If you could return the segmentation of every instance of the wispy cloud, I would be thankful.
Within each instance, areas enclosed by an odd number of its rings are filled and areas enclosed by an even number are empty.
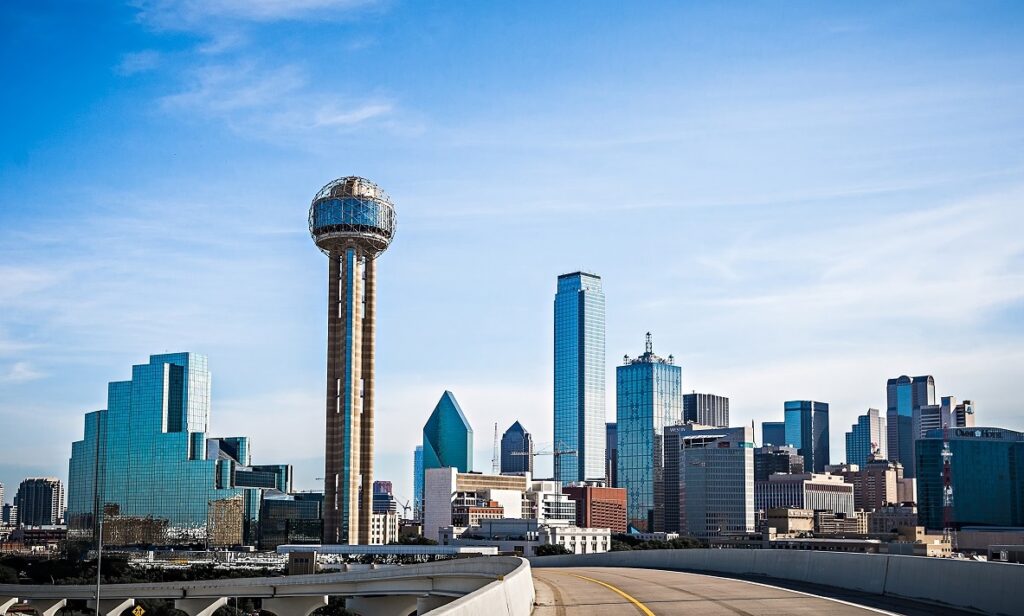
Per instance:
[[[222,121],[237,132],[254,137],[271,137],[285,141],[311,135],[319,129],[350,130],[391,116],[395,110],[393,102],[384,98],[361,100],[313,87],[310,79],[301,65],[291,64],[275,67],[265,67],[248,61],[235,64],[215,64],[195,69],[189,77],[186,89],[161,99],[161,105],[166,111],[196,114]]]
[[[160,53],[154,50],[141,50],[143,51],[130,52],[123,55],[121,60],[115,68],[115,72],[124,76],[129,76],[153,70],[159,66],[161,59]]]
[[[354,10],[381,4],[380,0],[139,0],[133,3],[138,10],[140,20],[155,27],[181,30],[204,29],[210,26],[210,20],[220,20],[242,22],[268,22],[288,20],[311,20],[328,21],[342,18]]]
[[[18,361],[8,366],[4,367],[0,373],[0,383],[9,384],[17,384],[36,380],[44,377],[45,374],[34,368],[31,363],[24,361]]]

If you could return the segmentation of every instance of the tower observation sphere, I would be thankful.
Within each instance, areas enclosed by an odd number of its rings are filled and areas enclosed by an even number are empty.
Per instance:
[[[323,543],[328,544],[369,544],[371,527],[374,430],[374,385],[376,258],[388,247],[395,233],[395,210],[390,198],[375,184],[361,177],[347,176],[328,183],[313,197],[308,216],[310,234],[320,250],[329,257],[326,413],[326,429]]]
[[[308,220],[310,234],[317,246],[326,254],[347,245],[362,247],[369,256],[375,257],[386,249],[394,236],[396,220],[394,206],[389,197],[379,186],[364,178],[353,176],[346,176],[332,181],[324,186],[314,197],[310,206]]]

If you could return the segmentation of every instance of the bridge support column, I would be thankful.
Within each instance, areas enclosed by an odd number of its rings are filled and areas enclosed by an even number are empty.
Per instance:
[[[27,604],[38,612],[42,616],[53,616],[62,608],[66,605],[67,601],[66,599],[27,599]]]
[[[455,598],[442,596],[426,595],[417,598],[416,604],[417,614],[420,615],[429,613],[430,611],[454,601]]]
[[[96,616],[119,616],[126,609],[135,605],[135,599],[101,599],[99,609],[96,609],[96,601],[94,599],[87,602],[87,607],[96,610]]]
[[[316,596],[306,596],[286,597],[268,598],[262,600],[262,609],[272,613],[278,616],[308,616],[315,610],[328,604],[328,598],[325,594]]]
[[[18,602],[18,598],[14,597],[4,596],[0,596],[0,616],[6,616],[7,610]]]
[[[361,616],[409,616],[417,611],[417,597],[409,595],[397,595],[393,596],[365,597],[347,597],[344,608]]]
[[[215,598],[175,599],[174,608],[184,612],[190,616],[210,616],[220,607],[226,605],[227,601],[227,597]]]

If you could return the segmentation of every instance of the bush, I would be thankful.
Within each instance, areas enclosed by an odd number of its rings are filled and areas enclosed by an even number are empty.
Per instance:
[[[571,554],[571,552],[561,544],[550,544],[538,546],[534,551],[535,556],[543,556],[556,555]]]

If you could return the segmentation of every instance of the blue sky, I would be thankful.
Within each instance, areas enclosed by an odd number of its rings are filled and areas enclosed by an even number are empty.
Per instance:
[[[294,462],[299,487],[315,488],[322,471],[326,261],[307,237],[308,200],[326,181],[349,173],[372,178],[392,194],[398,210],[398,236],[379,264],[377,469],[403,497],[411,494],[411,454],[427,416],[444,389],[452,389],[476,429],[477,468],[489,469],[493,422],[503,430],[518,418],[542,443],[551,439],[552,304],[556,275],[584,267],[603,275],[607,295],[608,419],[614,418],[614,366],[621,355],[640,353],[645,331],[683,366],[684,388],[731,396],[733,423],[780,419],[784,399],[830,401],[833,459],[843,458],[843,434],[867,407],[884,408],[886,377],[933,373],[940,394],[975,399],[981,424],[1024,429],[1018,392],[1024,364],[1024,10],[1015,2],[827,3],[518,3],[297,0],[168,0],[127,3],[14,2],[0,8],[4,128],[0,158],[0,480],[10,490],[27,474],[66,475],[71,441],[81,437],[83,413],[105,406],[106,382],[123,379],[151,353],[185,350],[206,353],[213,373],[212,433],[251,435],[257,462]]]

